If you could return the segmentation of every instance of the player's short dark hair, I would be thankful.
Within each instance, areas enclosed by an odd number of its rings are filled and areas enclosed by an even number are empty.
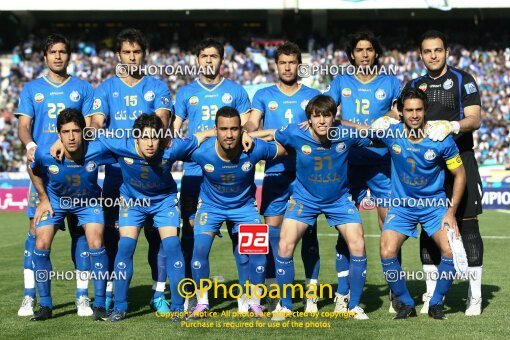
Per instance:
[[[82,113],[80,110],[72,108],[66,108],[61,111],[57,118],[57,131],[60,132],[63,125],[67,124],[72,122],[79,126],[82,131],[86,126],[85,118],[84,118]]]
[[[199,42],[195,48],[196,48],[195,53],[198,58],[200,54],[204,49],[211,47],[215,48],[218,52],[222,60],[224,57],[224,47],[222,43],[218,40],[213,38],[206,38]]]
[[[318,95],[309,101],[306,107],[305,111],[307,119],[309,120],[311,116],[314,112],[320,115],[329,115],[336,116],[337,109],[337,105],[333,98],[329,96],[320,94],[322,95]]]
[[[144,34],[140,30],[132,28],[129,28],[122,31],[117,35],[116,40],[116,50],[119,54],[121,52],[122,44],[125,42],[132,43],[130,44],[138,43],[142,49],[143,55],[145,55],[148,47],[148,43],[146,38]]]
[[[49,51],[52,46],[57,43],[63,43],[68,54],[70,53],[70,44],[67,38],[66,37],[62,35],[57,33],[53,33],[46,37],[46,38],[43,43],[43,55],[46,56],[48,51]]]
[[[421,99],[423,102],[425,111],[427,110],[428,106],[428,101],[427,96],[425,92],[418,88],[410,88],[408,89],[404,89],[397,100],[397,108],[399,112],[403,112],[404,102],[409,99]]]
[[[281,45],[277,47],[275,55],[275,62],[278,63],[279,58],[282,54],[286,55],[290,55],[294,54],[297,56],[298,62],[300,65],[302,63],[302,59],[301,52],[298,45],[292,42],[287,41]]]
[[[215,125],[217,126],[218,121],[220,116],[221,117],[228,118],[237,117],[239,120],[239,125],[241,125],[241,120],[240,115],[237,109],[233,107],[229,106],[224,106],[217,111],[215,119]]]
[[[381,45],[378,39],[373,32],[367,31],[362,31],[349,35],[347,44],[346,49],[347,56],[352,65],[354,65],[355,61],[352,55],[359,41],[369,41],[372,45],[376,53],[375,64],[376,66],[379,63],[378,58],[382,56],[383,52]]]
[[[437,39],[435,38],[442,40],[444,48],[447,49],[448,45],[447,36],[443,33],[439,31],[435,30],[429,30],[420,36],[420,51],[422,51],[422,45],[424,40],[431,39]]]
[[[139,136],[143,136],[141,134],[145,128],[153,129],[157,131],[158,132],[162,131],[164,127],[161,119],[158,115],[154,114],[143,113],[136,119],[133,126],[133,130],[136,130],[140,132]],[[163,136],[163,134],[160,135]]]

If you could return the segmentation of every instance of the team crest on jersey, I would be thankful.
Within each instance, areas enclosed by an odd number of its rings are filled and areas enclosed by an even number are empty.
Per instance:
[[[100,99],[98,98],[96,98],[93,103],[93,110],[97,110],[101,107],[102,103]]]
[[[308,145],[303,145],[301,148],[302,153],[306,155],[307,155],[311,154],[312,150],[312,148]]]
[[[418,88],[423,91],[425,92],[427,89],[427,84],[425,83],[421,83],[423,84],[420,84]]]
[[[308,104],[309,100],[303,100],[300,105],[303,110],[306,110],[306,108]]]
[[[384,100],[386,97],[386,92],[382,89],[380,88],[376,90],[375,95],[376,99],[380,100]]]
[[[97,164],[93,161],[89,161],[86,166],[86,171],[88,172],[92,172],[97,169]]]
[[[207,164],[204,166],[204,170],[207,172],[214,172],[214,166],[211,164]]]
[[[170,100],[166,97],[162,97],[162,104],[166,106],[170,103]]]
[[[115,91],[114,93],[113,91],[112,97],[114,98],[118,98],[119,94],[119,92]]]
[[[342,96],[347,98],[351,96],[352,92],[350,88],[344,88],[342,91]]]
[[[123,158],[125,163],[129,165],[133,164],[134,162],[135,161],[131,158],[125,157]]]
[[[44,95],[41,93],[37,93],[36,95],[35,93],[34,99],[36,103],[42,103],[40,102],[44,101]]]
[[[78,102],[80,99],[80,94],[76,91],[72,91],[69,97],[71,101],[76,102]]]
[[[401,147],[399,145],[395,144],[392,147],[393,152],[396,154],[400,154],[401,152]]]
[[[200,99],[196,96],[192,96],[189,100],[189,104],[193,106],[197,104],[198,104],[199,100]]]
[[[269,110],[273,111],[277,109],[278,107],[278,103],[275,101],[270,101],[268,104],[268,106]]]
[[[225,93],[222,97],[222,101],[223,103],[228,104],[232,103],[233,99],[233,98],[231,94],[227,92],[228,93]]]
[[[434,159],[436,156],[435,152],[431,149],[429,149],[425,152],[424,157],[425,159],[430,161]]]
[[[341,153],[345,151],[346,149],[346,144],[343,142],[339,142],[341,143],[338,143],[335,149],[337,153]]]
[[[249,162],[245,162],[242,166],[242,170],[245,172],[247,172],[251,170],[253,168],[253,164]]]
[[[57,174],[59,173],[59,169],[57,165],[50,165],[48,169],[51,174]]]
[[[468,95],[474,93],[478,91],[474,82],[470,82],[470,83],[465,84],[464,87]]]
[[[150,90],[144,94],[144,99],[147,101],[153,101],[155,97],[155,93],[151,90]]]
[[[453,80],[450,78],[448,78],[443,84],[443,86],[444,90],[448,90],[452,88],[454,84],[453,85]]]

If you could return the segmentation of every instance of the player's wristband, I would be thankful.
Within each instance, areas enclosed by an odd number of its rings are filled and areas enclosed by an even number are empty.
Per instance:
[[[34,142],[33,141],[29,142],[26,146],[26,150],[28,151],[35,147],[36,148],[37,148],[37,144]]]
[[[453,128],[452,131],[454,134],[458,134],[460,131],[460,123],[457,121],[451,121],[451,124]]]

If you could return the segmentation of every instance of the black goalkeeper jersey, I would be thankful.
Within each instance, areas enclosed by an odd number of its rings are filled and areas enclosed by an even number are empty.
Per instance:
[[[405,89],[410,88],[418,88],[424,91],[427,95],[429,106],[426,115],[426,121],[438,120],[459,121],[464,118],[464,108],[473,105],[481,105],[481,102],[478,87],[473,77],[467,73],[451,66],[447,66],[447,72],[441,77],[434,79],[427,74],[418,78],[412,80],[406,84]],[[460,152],[472,150],[474,145],[472,133],[460,133],[454,136],[455,141],[458,147]]]

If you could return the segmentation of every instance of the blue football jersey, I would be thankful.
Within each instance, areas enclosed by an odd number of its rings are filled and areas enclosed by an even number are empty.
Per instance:
[[[116,162],[115,157],[99,141],[94,141],[85,144],[86,148],[84,157],[80,160],[75,162],[64,158],[60,161],[53,158],[50,154],[50,149],[51,145],[45,145],[36,149],[35,160],[31,165],[32,169],[37,168],[40,174],[47,177],[46,189],[52,205],[59,206],[61,197],[84,198],[98,198],[101,193],[101,189],[98,184],[97,180],[98,174],[98,166],[103,165],[112,164]]]
[[[330,85],[330,87],[324,94],[332,97],[338,105],[341,105],[342,119],[358,124],[370,126],[377,119],[385,115],[392,107],[394,103],[399,97],[401,90],[401,86],[399,81],[396,77],[388,75],[378,75],[367,83],[361,82],[358,78],[353,75],[343,75],[336,76]],[[370,147],[371,148],[351,153],[349,160],[352,164],[359,165],[367,165],[379,162],[389,161],[387,149]]]
[[[174,161],[186,159],[198,146],[198,142],[197,137],[193,136],[185,139],[173,139],[171,146],[167,148],[148,162],[139,152],[133,138],[117,139],[101,139],[100,142],[116,156],[121,169],[123,182],[120,188],[120,193],[127,198],[134,198],[149,199],[152,201],[162,200],[173,194],[177,195],[177,186],[172,176],[171,171]]]
[[[324,145],[314,139],[309,129],[305,131],[296,124],[291,124],[276,131],[274,139],[285,147],[294,149],[296,154],[296,179],[294,182],[293,195],[301,199],[313,201],[317,204],[330,203],[336,200],[343,195],[349,192],[347,173],[348,167],[348,155],[354,147],[362,147],[370,145],[371,141],[366,138],[343,138],[352,134],[348,132],[339,131],[339,139]],[[355,130],[352,128],[339,125],[338,129],[343,130]]]
[[[262,113],[263,125],[263,129],[278,129],[292,123],[300,123],[307,120],[305,110],[309,100],[320,94],[320,91],[310,88],[304,85],[300,85],[299,89],[293,94],[289,96],[283,93],[276,84],[275,85],[258,90],[255,94],[252,101],[252,109],[258,110]],[[296,161],[294,155],[290,155],[286,157],[282,157],[266,162],[265,169],[265,173],[277,173],[287,171],[295,171],[295,165]]]
[[[276,157],[277,147],[275,143],[269,143],[258,139],[254,139],[254,146],[252,151],[248,154],[243,152],[237,159],[230,161],[220,158],[216,149],[216,137],[206,140],[193,154],[190,159],[197,163],[203,171],[204,179],[200,189],[200,199],[205,203],[211,204],[216,206],[220,209],[235,209],[243,206],[255,198],[256,186],[254,182],[255,170],[256,165],[259,161],[272,159]]]
[[[224,106],[231,106],[237,109],[240,114],[246,113],[251,107],[248,95],[245,89],[240,85],[226,78],[222,78],[220,82],[213,86],[208,86],[201,83],[199,79],[185,86],[178,91],[175,101],[175,114],[183,120],[188,120],[188,131],[189,135],[214,128],[216,114],[218,110]],[[201,175],[199,165],[187,161],[184,165],[184,169],[189,174],[192,172],[197,175]]]
[[[386,138],[379,139],[386,145],[390,152],[392,165],[391,175],[392,189],[392,198],[435,198],[446,199],[444,184],[445,176],[445,171],[447,162],[454,164],[461,163],[458,149],[452,137],[448,136],[443,142],[434,142],[427,137],[418,142],[412,142],[403,135],[404,126],[402,123],[391,126]]]
[[[24,115],[32,118],[32,137],[36,144],[40,146],[45,145],[51,145],[58,139],[57,130],[57,116],[63,109],[72,108],[80,110],[85,116],[90,113],[92,107],[93,95],[93,88],[89,83],[74,77],[70,76],[62,83],[57,85],[49,80],[45,75],[24,85],[20,95],[18,109],[16,115]]]
[[[165,109],[173,113],[173,106],[168,88],[164,82],[154,77],[145,76],[139,80],[139,82],[132,86],[125,84],[121,78],[115,76],[109,78],[99,85],[95,90],[92,110],[91,114],[103,114],[106,119],[106,128],[110,130],[121,129],[131,129],[136,119],[143,113],[153,113],[159,109]],[[117,164],[106,168],[106,175],[120,176]]]

